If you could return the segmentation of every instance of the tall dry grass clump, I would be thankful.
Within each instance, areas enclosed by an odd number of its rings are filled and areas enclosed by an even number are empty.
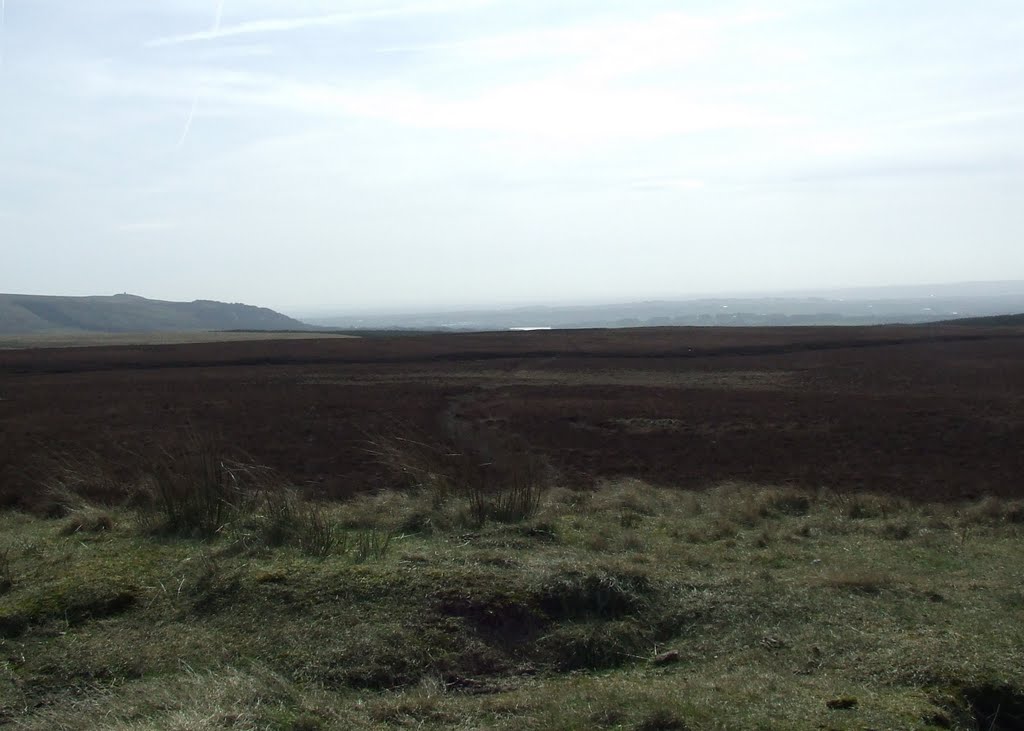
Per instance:
[[[298,491],[288,485],[271,469],[253,462],[225,456],[226,452],[216,441],[193,434],[178,449],[162,451],[154,461],[141,483],[136,501],[140,523],[151,534],[188,538],[209,539],[228,534],[246,544],[271,547],[296,546],[306,554],[323,557],[331,554],[340,544],[335,524],[323,507],[303,500]]]
[[[478,425],[453,421],[447,427],[448,439],[442,443],[432,442],[410,430],[390,429],[367,438],[367,450],[386,468],[405,482],[408,487],[429,494],[432,511],[439,514],[453,499],[461,503],[458,521],[478,526],[488,522],[515,523],[533,518],[540,509],[543,493],[554,477],[550,465],[526,446]],[[440,522],[423,515],[421,523],[425,525]]]
[[[108,512],[90,507],[74,511],[59,530],[60,535],[69,536],[80,534],[94,534],[106,532],[113,530],[115,526],[114,517]]]
[[[298,531],[297,546],[308,555],[318,557],[327,557],[339,544],[339,534],[336,526],[322,507],[314,504],[306,506],[305,511],[300,517],[299,525],[302,529]]]
[[[126,481],[117,476],[115,466],[92,451],[69,452],[65,451],[55,451],[44,456],[37,457],[30,476],[39,489],[40,497],[33,502],[33,511],[51,518],[61,518],[87,510],[94,503],[115,503],[123,500],[126,494]]]
[[[959,512],[960,521],[965,524],[988,525],[1024,525],[1024,501],[999,499],[990,496],[967,506]]]
[[[290,545],[296,546],[309,556],[324,557],[332,553],[341,543],[336,525],[322,505],[304,501],[295,489],[279,486],[275,489],[265,489],[256,494],[253,510],[244,523],[244,528],[262,544],[273,548]]]
[[[162,451],[152,464],[140,487],[140,516],[147,529],[152,532],[183,537],[210,538],[225,530],[231,523],[254,512],[262,493],[268,492],[272,477],[270,471],[258,465],[227,458],[215,442],[193,434],[178,449]]]
[[[786,517],[804,517],[811,511],[816,499],[814,495],[808,491],[790,487],[764,487],[748,485],[741,483],[726,483],[708,491],[705,500],[710,511],[721,525],[732,524],[734,533],[738,529],[756,527],[768,520],[774,520]]]

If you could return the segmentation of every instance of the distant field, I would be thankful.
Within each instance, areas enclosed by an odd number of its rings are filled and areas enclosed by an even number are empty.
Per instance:
[[[349,338],[357,336],[329,333],[305,332],[160,332],[138,333],[64,333],[21,335],[0,335],[0,349],[60,348],[73,347],[142,345],[171,345],[228,342],[273,340],[299,340],[329,338]]]
[[[32,505],[41,493],[31,476],[53,445],[96,454],[128,471],[138,465],[140,450],[174,447],[189,429],[213,435],[323,498],[342,498],[391,486],[394,481],[367,450],[367,436],[394,431],[413,432],[421,441],[450,446],[470,428],[524,445],[553,463],[563,484],[581,487],[625,475],[660,485],[707,486],[726,480],[888,493],[933,500],[985,495],[1024,497],[1024,329],[949,326],[854,328],[683,328],[422,335],[398,337],[279,340],[309,335],[214,333],[207,336],[249,339],[241,342],[0,350],[0,503]]]

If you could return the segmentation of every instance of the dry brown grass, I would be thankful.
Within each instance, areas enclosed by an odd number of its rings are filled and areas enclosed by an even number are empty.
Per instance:
[[[83,533],[88,534],[107,532],[113,530],[115,526],[115,519],[111,512],[92,508],[86,508],[75,511],[67,518],[59,530],[61,536],[70,536]]]
[[[866,594],[878,594],[894,585],[892,575],[869,569],[832,573],[823,580],[823,586],[843,591],[849,591]]]
[[[906,501],[895,497],[870,493],[855,493],[844,497],[846,517],[852,520],[886,518],[904,515],[910,507]]]
[[[960,523],[971,525],[1024,525],[1024,500],[1003,500],[987,497],[966,507],[960,513]]]
[[[123,501],[130,488],[112,465],[97,454],[86,450],[73,451],[54,451],[42,456],[37,456],[31,470],[33,482],[38,486],[41,496],[33,503],[34,511],[52,518],[63,517],[86,509],[95,502],[114,503]]]

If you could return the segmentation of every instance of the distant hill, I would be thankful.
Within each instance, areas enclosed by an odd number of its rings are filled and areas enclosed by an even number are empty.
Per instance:
[[[189,302],[176,302],[153,300],[131,295],[76,297],[0,294],[0,334],[27,334],[65,332],[132,333],[155,332],[184,332],[218,330],[307,330],[314,329],[304,323],[269,309],[242,304],[233,304],[204,300]]]
[[[983,317],[961,318],[944,321],[938,324],[981,326],[1024,326],[1024,313],[1020,314],[1002,315]]]

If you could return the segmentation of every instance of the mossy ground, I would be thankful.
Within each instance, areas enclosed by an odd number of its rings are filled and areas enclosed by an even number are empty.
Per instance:
[[[108,520],[0,514],[0,588],[0,661],[0,722],[26,729],[323,729],[446,728],[477,729],[818,729],[1013,728],[1024,692],[1024,512],[1015,504],[913,505],[881,497],[855,497],[730,484],[702,492],[653,488],[627,479],[592,492],[546,492],[539,513],[522,523],[471,525],[459,499],[412,493],[388,493],[326,508],[326,515],[348,539],[323,558],[290,546],[271,548],[230,529],[213,541],[153,537],[128,510],[108,511]],[[393,536],[379,551],[358,551],[368,532]]]

